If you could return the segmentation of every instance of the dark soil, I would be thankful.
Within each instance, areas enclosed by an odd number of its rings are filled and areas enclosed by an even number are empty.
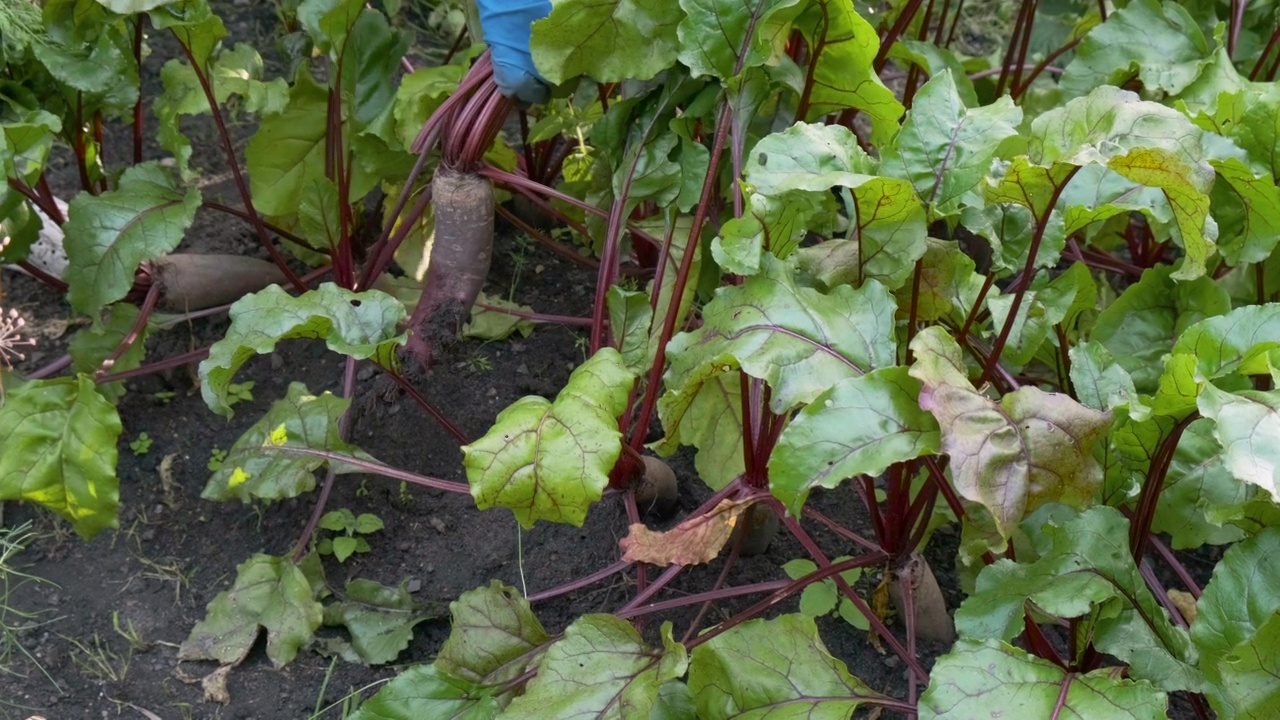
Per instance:
[[[317,492],[271,505],[218,504],[200,499],[213,450],[227,448],[296,380],[314,392],[339,390],[344,359],[315,342],[291,341],[247,364],[235,381],[253,381],[253,400],[240,403],[230,423],[209,411],[199,396],[193,366],[129,381],[119,408],[125,429],[119,443],[120,527],[85,543],[44,511],[10,502],[3,510],[6,528],[33,521],[40,538],[15,559],[18,567],[35,578],[8,598],[12,609],[38,614],[41,625],[17,633],[23,650],[0,668],[0,717],[257,718],[342,717],[342,700],[354,692],[368,698],[398,667],[368,668],[305,651],[283,670],[273,669],[260,643],[247,660],[228,674],[226,705],[206,700],[199,680],[218,668],[210,663],[178,663],[176,651],[216,594],[231,587],[237,566],[255,553],[289,553],[312,512]],[[386,528],[369,538],[372,551],[340,563],[326,557],[327,582],[337,590],[355,576],[392,584],[415,579],[419,599],[446,601],[495,579],[534,593],[586,575],[617,561],[628,521],[619,498],[608,497],[594,508],[583,528],[544,524],[523,534],[507,511],[478,512],[469,497],[401,485],[384,477],[339,476],[327,508],[377,513]],[[461,341],[418,386],[470,438],[482,436],[498,412],[523,394],[554,396],[585,354],[582,334],[564,327],[541,326],[528,338],[492,343]],[[385,463],[435,477],[465,481],[457,441],[402,395],[365,413],[354,426],[353,441]],[[507,235],[499,239],[487,290],[504,297],[514,288],[515,298],[543,313],[589,315],[594,274]],[[39,334],[40,344],[18,370],[31,371],[64,353],[71,311],[61,296],[28,278],[4,271],[5,308],[17,307]],[[896,657],[873,649],[866,634],[833,619],[821,623],[825,642],[869,687],[901,698],[906,694],[905,671]],[[599,584],[534,607],[548,631],[557,632],[583,613],[615,610],[633,596],[633,575],[616,575]],[[183,246],[191,251],[265,255],[248,227],[214,212],[202,211]],[[222,337],[229,323],[225,316],[199,320],[159,334],[148,342],[149,362],[207,345]],[[275,18],[269,3],[214,2],[236,41],[261,37],[260,47],[270,47]],[[728,582],[735,585],[784,578],[780,565],[806,553],[785,531],[763,556],[740,559]],[[954,566],[956,534],[946,527],[933,538],[928,554],[952,611],[963,598]],[[854,529],[870,534],[859,502],[848,488],[814,497],[816,507]],[[446,618],[418,624],[412,646],[399,657],[403,664],[430,661],[450,631]],[[196,149],[193,164],[215,174],[225,167],[209,122],[183,121]],[[709,495],[685,456],[672,463],[682,483],[678,513],[688,513]],[[723,566],[721,562],[685,571],[664,598],[711,588]],[[239,204],[228,176],[201,188],[207,197]],[[811,529],[831,557],[854,552],[850,544]],[[126,157],[128,128],[108,138],[107,159]],[[360,398],[382,386],[370,367],[358,371]],[[704,627],[758,598],[713,606]],[[171,47],[157,36],[149,66],[154,73]],[[73,192],[76,173],[64,157],[59,190]],[[661,617],[675,621],[678,638],[694,617],[694,610]],[[233,136],[241,151],[253,128],[233,125]],[[143,432],[154,441],[144,455],[129,446]],[[920,646],[926,669],[944,648]],[[774,613],[795,610],[794,601],[777,606]],[[878,573],[868,572],[866,598]]]

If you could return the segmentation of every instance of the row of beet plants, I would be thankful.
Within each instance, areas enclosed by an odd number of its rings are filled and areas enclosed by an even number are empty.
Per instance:
[[[315,512],[289,555],[251,557],[181,648],[180,657],[238,664],[265,628],[270,660],[287,664],[323,624],[346,626],[352,640],[337,651],[372,664],[395,660],[426,613],[405,590],[356,579],[337,594],[326,584],[313,537],[337,475],[370,473],[472,495],[479,509],[506,508],[527,528],[539,522],[580,523],[609,490],[631,520],[616,562],[579,581],[529,596],[495,582],[452,603],[453,632],[434,662],[409,669],[362,706],[357,717],[848,717],[858,706],[927,717],[970,718],[999,711],[1037,716],[1165,717],[1173,692],[1199,717],[1266,717],[1280,659],[1280,574],[1262,572],[1280,548],[1276,506],[1280,395],[1273,389],[1280,346],[1280,237],[1278,41],[1270,2],[1009,2],[1010,37],[988,58],[954,49],[966,4],[913,0],[876,7],[846,0],[559,1],[533,31],[533,58],[556,92],[546,106],[518,109],[494,90],[488,58],[462,28],[443,62],[416,68],[396,16],[351,0],[280,3],[289,76],[264,80],[257,50],[231,42],[204,0],[53,0],[1,10],[3,49],[0,213],[12,241],[2,255],[58,287],[95,324],[77,334],[68,359],[21,378],[8,373],[0,416],[0,497],[34,500],[67,517],[84,536],[114,525],[120,490],[115,470],[121,379],[198,360],[206,403],[230,417],[229,386],[241,365],[287,338],[316,338],[347,358],[342,394],[313,394],[299,382],[241,437],[203,491],[207,499],[267,502],[316,492]],[[505,409],[482,439],[467,439],[431,401],[420,371],[437,357],[467,315],[497,335],[526,320],[584,325],[591,354],[554,398],[524,397]],[[388,467],[351,444],[349,412],[357,362],[372,362],[463,444],[467,484]],[[481,295],[495,216],[598,275],[591,318],[556,318]],[[241,217],[277,263],[242,286],[203,296],[181,286],[179,245],[196,212]],[[824,647],[813,618],[836,610],[901,658],[909,680],[901,698],[870,688]],[[202,200],[180,119],[211,114],[242,201],[238,208]],[[549,634],[530,606],[627,573],[635,590],[626,604]],[[647,528],[645,510],[670,498],[669,470],[645,452],[667,455],[687,445],[711,499],[665,532]],[[144,338],[180,318],[230,311],[231,327],[212,347],[144,364]],[[967,598],[951,615],[921,547],[943,524],[958,523]],[[792,534],[808,554],[767,582],[734,584],[737,558],[762,551],[775,531]],[[24,259],[42,224],[40,213],[66,231],[67,271],[55,277]],[[63,213],[44,176],[55,143],[71,148],[83,187]],[[149,31],[169,33],[182,51],[159,70],[165,90],[153,99],[139,94]],[[864,536],[806,505],[812,492],[842,488],[874,532]],[[103,158],[102,124],[133,123],[133,163]],[[1229,545],[1204,588],[1175,551]],[[232,106],[260,121],[241,164],[222,117]],[[694,595],[668,592],[689,566],[719,565],[715,585]],[[633,621],[697,607],[691,625],[643,636]],[[143,162],[146,100],[171,163]],[[819,548],[820,533],[847,541],[851,555],[832,559]],[[706,609],[733,597],[743,610],[712,623]],[[920,639],[951,647],[926,669]],[[859,573],[882,577],[867,598],[855,586]],[[799,596],[801,613],[775,611]],[[503,136],[515,112],[521,136]],[[655,419],[664,437],[645,444]]]

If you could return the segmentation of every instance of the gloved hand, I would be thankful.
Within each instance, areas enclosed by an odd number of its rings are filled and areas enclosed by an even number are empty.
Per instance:
[[[552,7],[550,0],[477,0],[481,27],[491,51],[495,84],[504,96],[528,103],[543,103],[549,98],[549,89],[535,68],[530,51],[531,24],[549,15]]]

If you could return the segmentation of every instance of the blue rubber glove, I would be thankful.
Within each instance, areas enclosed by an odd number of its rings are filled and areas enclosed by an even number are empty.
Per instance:
[[[504,96],[528,103],[543,103],[549,98],[549,88],[534,66],[530,50],[531,24],[550,14],[552,8],[550,0],[477,0],[481,27],[491,51],[495,84]]]

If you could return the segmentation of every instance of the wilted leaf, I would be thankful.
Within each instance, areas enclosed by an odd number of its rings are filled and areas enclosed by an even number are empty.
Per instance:
[[[365,663],[374,665],[392,662],[412,641],[414,626],[423,621],[444,616],[443,608],[416,602],[407,589],[407,580],[395,589],[370,580],[355,579],[348,582],[345,589],[345,598],[340,602],[325,608],[325,623],[332,625],[340,624],[346,627],[351,637],[351,645]]]
[[[484,437],[462,448],[468,478],[477,506],[481,509],[497,506],[510,508],[524,528],[531,527],[538,519],[581,525],[591,504],[599,499],[621,450],[618,417],[622,413],[634,379],[616,349],[604,348],[574,371],[554,402],[538,396],[527,396],[506,407]]]
[[[941,450],[950,456],[955,486],[963,497],[982,504],[991,512],[1001,533],[1007,537],[1015,525],[1027,514],[1046,502],[1061,502],[1081,507],[1090,502],[1103,474],[1092,454],[1092,447],[1110,428],[1110,414],[1087,408],[1063,394],[1045,392],[1027,385],[1003,397],[999,404],[976,390],[968,379],[960,347],[942,328],[932,327],[920,332],[910,346],[917,360],[909,373],[923,383],[919,404],[934,415],[941,429]]]
[[[740,517],[753,503],[725,499],[709,512],[685,520],[667,531],[652,531],[642,524],[631,524],[628,535],[619,542],[624,552],[623,559],[628,562],[643,562],[663,567],[674,565],[692,565],[709,563],[716,558],[730,537]]]
[[[310,642],[322,619],[322,607],[313,597],[312,588],[303,571],[288,558],[257,554],[237,567],[237,575],[233,589],[220,593],[208,604],[206,617],[196,625],[179,649],[179,658],[185,660],[215,660],[223,664],[239,664],[249,653],[263,629],[267,634],[267,656],[278,669],[293,659],[300,648]]]

